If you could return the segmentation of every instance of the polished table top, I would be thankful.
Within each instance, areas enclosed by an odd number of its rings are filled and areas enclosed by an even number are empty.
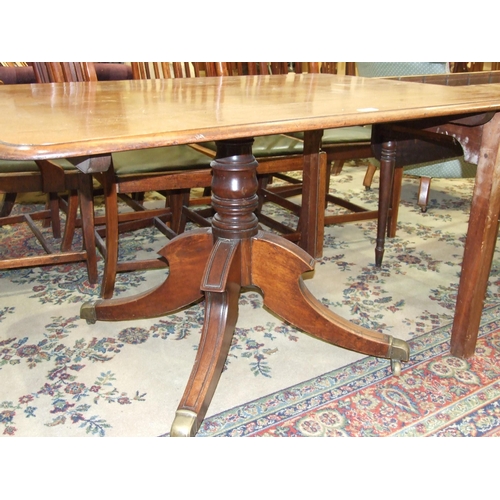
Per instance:
[[[0,86],[0,159],[39,159],[88,155],[132,149],[281,133],[404,120],[435,116],[455,115],[465,112],[482,112],[500,109],[500,84],[463,87],[452,87],[322,74],[289,75],[104,82]]]
[[[0,159],[43,159],[63,157],[79,157],[73,162],[85,172],[86,157],[125,150],[216,140],[222,152],[213,162],[213,205],[217,212],[211,228],[185,233],[172,240],[160,251],[170,264],[170,274],[160,286],[131,298],[103,300],[81,306],[81,317],[90,321],[134,319],[168,314],[205,296],[205,318],[196,359],[173,423],[171,436],[188,436],[196,434],[216,388],[237,320],[239,294],[242,287],[255,286],[261,290],[267,307],[287,321],[315,337],[347,349],[389,359],[398,373],[401,361],[409,360],[409,347],[404,341],[352,324],[334,313],[312,296],[301,277],[314,268],[314,259],[301,249],[286,240],[260,230],[253,211],[257,206],[256,162],[251,159],[251,136],[306,130],[304,161],[318,187],[320,133],[320,129],[446,116],[445,122],[466,115],[500,111],[500,84],[457,87],[317,74],[265,76],[6,86],[0,87]],[[470,355],[463,347],[474,348],[500,215],[500,114],[492,113],[481,132],[478,172],[464,259],[452,340],[458,338],[459,356]],[[223,139],[242,139],[233,143]],[[321,203],[311,202],[319,210]],[[311,199],[321,199],[315,192]]]

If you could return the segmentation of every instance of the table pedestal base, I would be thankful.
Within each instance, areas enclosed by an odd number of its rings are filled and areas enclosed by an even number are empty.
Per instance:
[[[260,231],[253,211],[257,205],[256,161],[251,152],[252,139],[218,142],[218,159],[213,162],[212,203],[217,212],[214,218],[212,229],[202,229],[184,234],[174,239],[160,252],[169,262],[170,272],[165,282],[152,290],[130,298],[102,300],[82,306],[81,316],[89,321],[106,320],[123,320],[165,315],[205,297],[205,316],[200,343],[194,365],[171,430],[171,436],[195,436],[205,415],[219,380],[230,346],[238,315],[238,302],[241,288],[251,286],[260,289],[264,298],[264,305],[288,322],[317,338],[341,347],[372,356],[391,359],[396,373],[400,371],[400,362],[409,360],[409,347],[404,341],[355,325],[332,312],[312,295],[305,285],[301,275],[314,269],[314,259],[298,246],[278,236]]]

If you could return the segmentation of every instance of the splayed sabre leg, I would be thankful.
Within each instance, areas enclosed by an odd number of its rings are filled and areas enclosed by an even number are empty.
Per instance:
[[[313,297],[302,280],[302,274],[313,269],[314,261],[305,251],[281,237],[259,231],[257,220],[253,212],[258,205],[257,195],[256,162],[251,152],[252,140],[219,141],[217,158],[213,163],[212,203],[217,212],[213,222],[213,232],[216,242],[206,267],[201,288],[205,292],[206,302],[205,318],[199,350],[193,369],[171,429],[171,435],[178,437],[195,436],[206,413],[222,371],[238,316],[238,299],[241,286],[258,286],[263,293],[265,305],[286,320],[315,337],[336,345],[370,355],[391,359],[396,375],[400,370],[400,362],[409,360],[409,348],[404,341],[357,326],[335,314]]]

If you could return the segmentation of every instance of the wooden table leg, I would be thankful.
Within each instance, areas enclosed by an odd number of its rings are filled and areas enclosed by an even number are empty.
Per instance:
[[[169,263],[170,271],[166,280],[153,290],[128,298],[102,300],[82,306],[81,316],[89,321],[106,320],[122,320],[163,315],[205,297],[205,316],[200,344],[192,371],[173,423],[171,436],[194,436],[205,415],[217,385],[227,356],[238,315],[238,302],[241,286],[257,286],[263,291],[265,304],[284,319],[313,336],[333,344],[370,355],[392,359],[394,372],[399,373],[401,361],[408,361],[410,349],[404,341],[357,326],[335,314],[313,297],[302,280],[302,274],[313,269],[315,261],[307,252],[282,237],[261,232],[254,212],[258,205],[257,163],[252,153],[253,139],[217,141],[217,156],[211,165],[213,173],[212,188],[212,205],[215,210],[211,229],[202,229],[185,233],[171,240],[160,252]],[[309,197],[308,219],[314,229],[321,225],[321,214],[324,210],[324,196],[318,196],[324,183],[324,177],[319,175],[321,171],[319,148],[320,134],[309,134],[309,145],[306,149],[309,177],[305,184]],[[306,240],[317,249],[318,234]]]
[[[467,358],[474,355],[477,338],[494,250],[498,232],[498,219],[500,215],[500,113],[497,113],[492,120],[484,125],[478,165],[465,246],[460,280],[451,338],[451,354],[458,357]]]
[[[371,355],[391,359],[395,371],[400,372],[400,362],[409,360],[409,347],[404,341],[357,326],[335,314],[313,297],[304,284],[301,275],[313,269],[314,259],[302,249],[282,237],[258,231],[258,220],[253,213],[258,204],[257,191],[256,162],[251,152],[252,140],[218,141],[217,159],[212,163],[213,176],[212,189],[212,204],[216,211],[212,224],[212,228],[216,242],[207,264],[201,287],[206,296],[206,309],[201,341],[193,368],[171,429],[171,436],[186,437],[195,435],[206,413],[221,373],[229,348],[238,313],[238,299],[241,286],[257,286],[262,290],[265,304],[278,315],[315,337],[345,348]],[[322,199],[317,201],[323,210]]]
[[[315,337],[338,346],[368,355],[390,359],[394,361],[409,361],[409,350],[407,344],[403,341],[354,324],[334,313],[315,298],[307,288],[301,276],[306,272],[313,271],[315,261],[306,253],[290,242],[273,234],[260,232],[252,241],[252,283],[261,289],[264,299],[264,305],[285,320]],[[268,270],[272,264],[272,273]]]
[[[156,287],[141,294],[123,298],[107,299],[84,303],[81,308],[80,316],[91,324],[97,321],[114,321],[158,317],[168,314],[202,299],[203,295],[200,289],[201,278],[213,245],[213,237],[210,229],[200,229],[181,234],[173,239],[159,252],[169,262],[169,275],[163,283]]]
[[[238,302],[240,287],[251,284],[251,238],[258,233],[258,220],[254,212],[259,202],[257,194],[258,183],[256,173],[257,163],[252,153],[253,139],[218,141],[216,158],[211,164],[213,174],[212,187],[212,205],[216,212],[212,221],[212,229],[216,242],[208,260],[201,287],[205,293],[206,301],[205,317],[200,344],[192,371],[183,396],[179,405],[170,433],[172,437],[189,437],[195,435],[204,417],[211,400],[221,373],[230,345],[238,313]]]
[[[191,437],[195,435],[205,415],[219,380],[231,343],[238,314],[238,303],[240,292],[241,270],[241,249],[240,242],[236,240],[226,240],[220,239],[216,243],[208,264],[201,287],[205,293],[205,317],[199,346],[192,373],[177,411],[170,435],[174,437]]]

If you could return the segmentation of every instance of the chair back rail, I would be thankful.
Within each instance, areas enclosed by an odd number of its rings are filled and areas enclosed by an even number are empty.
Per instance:
[[[210,76],[228,76],[227,64],[220,62],[131,62],[133,79],[163,79],[189,77]]]
[[[289,66],[287,62],[229,62],[221,64],[225,64],[229,75],[239,76],[248,75],[262,75],[285,74],[289,73]]]
[[[97,81],[97,77],[94,64],[90,62],[34,62],[30,64],[33,66],[36,79],[38,83],[61,83],[68,82],[91,81]]]
[[[186,68],[187,62],[184,66],[182,62],[131,62],[133,79],[154,79],[175,78],[183,76],[183,67]]]

